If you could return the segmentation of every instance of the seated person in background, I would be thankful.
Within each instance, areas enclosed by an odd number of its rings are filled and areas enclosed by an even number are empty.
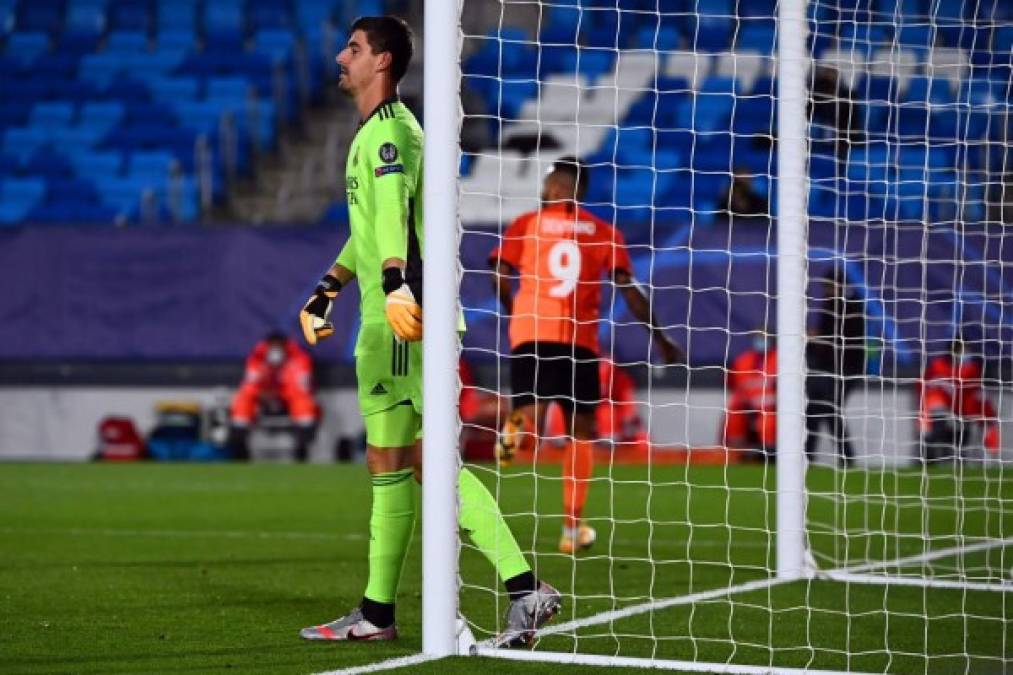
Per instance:
[[[236,459],[249,459],[248,430],[260,415],[285,415],[290,418],[296,437],[296,459],[306,461],[309,446],[315,434],[320,414],[312,389],[312,362],[309,356],[296,342],[279,332],[272,332],[256,344],[246,362],[244,379],[231,405],[231,430],[229,444]]]
[[[774,456],[776,444],[776,396],[777,352],[763,330],[756,330],[753,335],[753,345],[735,358],[728,371],[726,383],[727,407],[723,430],[723,445],[728,448],[753,451],[755,460]]]
[[[601,386],[601,401],[595,409],[597,443],[606,445],[621,451],[624,445],[628,448],[630,444],[647,445],[648,435],[644,429],[635,395],[636,385],[633,379],[623,368],[616,366],[610,359],[602,358],[599,362],[599,375]],[[544,436],[545,440],[555,445],[563,446],[567,440],[564,412],[561,406],[553,404],[548,408]]]
[[[959,335],[952,341],[950,353],[937,356],[928,361],[924,375],[919,397],[920,407],[919,423],[923,458],[924,462],[936,462],[959,458],[964,447],[969,444],[974,427],[980,426],[982,433],[982,445],[995,455],[1000,451],[1000,440],[995,408],[985,395],[982,383],[982,365],[969,351]]]
[[[758,193],[754,188],[751,173],[743,167],[735,167],[734,174],[727,191],[718,202],[718,207],[726,210],[729,216],[750,217],[767,216],[769,212],[766,198]]]

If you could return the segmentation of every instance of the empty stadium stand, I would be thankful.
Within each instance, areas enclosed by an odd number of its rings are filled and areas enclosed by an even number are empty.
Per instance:
[[[776,38],[773,0],[685,2],[626,1],[619,3],[582,0],[548,5],[536,34],[530,27],[501,26],[467,38],[464,83],[486,106],[471,113],[487,123],[492,150],[473,149],[462,163],[462,220],[471,223],[508,220],[537,204],[541,167],[564,154],[577,154],[595,166],[587,201],[593,209],[626,222],[710,222],[722,214],[721,198],[737,168],[752,176],[753,188],[774,205],[776,84],[773,54]],[[810,215],[836,219],[984,220],[988,186],[1001,185],[1010,169],[1008,157],[1013,5],[1008,3],[913,0],[898,10],[896,0],[809,4],[814,72],[830,71],[840,85],[834,94],[855,116],[846,147],[832,141],[844,133],[815,111],[812,127]],[[846,12],[862,10],[882,20],[861,24],[847,20]]]
[[[322,100],[329,67],[343,39],[342,30],[356,14],[384,12],[384,0],[345,3],[334,0],[0,0],[0,222],[0,227],[29,223],[191,223],[225,200],[231,181],[254,173],[257,156],[274,151],[284,130],[298,126],[308,105]]]

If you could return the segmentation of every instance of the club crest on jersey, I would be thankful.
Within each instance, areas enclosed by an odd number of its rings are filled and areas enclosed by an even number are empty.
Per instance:
[[[385,163],[389,164],[395,162],[398,157],[398,151],[396,145],[387,141],[379,147],[379,158]]]

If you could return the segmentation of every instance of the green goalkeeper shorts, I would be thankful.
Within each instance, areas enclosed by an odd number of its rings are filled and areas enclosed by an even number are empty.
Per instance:
[[[401,447],[413,443],[417,432],[411,431],[411,437],[407,438],[408,428],[392,435],[398,439],[408,441],[393,444],[374,442],[371,438],[371,426],[378,428],[374,435],[380,435],[379,422],[370,419],[378,414],[390,411],[399,421],[403,416],[404,408],[411,410],[418,419],[419,431],[421,427],[422,403],[422,342],[404,343],[397,341],[388,325],[384,322],[362,324],[355,350],[359,405],[361,413],[367,422],[367,439],[369,443],[378,447]]]
[[[377,448],[398,448],[411,446],[422,436],[422,419],[409,400],[387,409],[364,416],[367,444]]]

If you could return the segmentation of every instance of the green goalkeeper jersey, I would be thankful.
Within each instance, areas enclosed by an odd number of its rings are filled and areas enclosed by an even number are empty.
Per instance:
[[[382,261],[396,257],[406,261],[405,279],[421,304],[421,290],[423,241],[423,167],[423,133],[414,115],[395,97],[380,104],[361,124],[351,145],[346,165],[346,190],[351,236],[335,262],[355,273],[359,284],[361,319],[364,325],[385,322],[385,295],[382,289]]]

